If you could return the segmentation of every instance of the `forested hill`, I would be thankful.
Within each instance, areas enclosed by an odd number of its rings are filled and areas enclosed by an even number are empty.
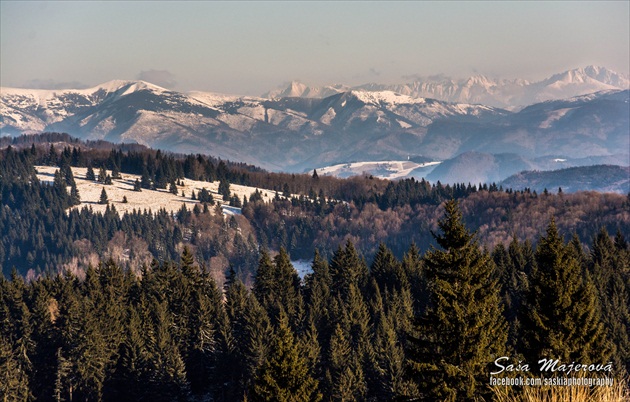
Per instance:
[[[529,362],[532,371],[515,374],[561,380],[569,373],[563,371],[541,372],[536,363],[542,358],[559,359],[560,364],[593,364],[603,369],[586,373],[588,380],[612,379],[613,386],[551,386],[551,400],[570,400],[567,394],[579,392],[587,401],[627,401],[628,389],[624,390],[623,373],[630,369],[630,341],[627,329],[630,324],[630,280],[628,243],[619,232],[613,239],[604,229],[597,233],[587,254],[578,241],[564,242],[553,219],[535,245],[515,240],[485,251],[464,224],[456,201],[447,201],[435,235],[439,245],[422,255],[413,244],[399,260],[382,244],[368,266],[350,241],[340,245],[328,261],[315,253],[312,273],[301,282],[283,248],[274,258],[262,251],[251,288],[246,287],[233,269],[220,287],[205,267],[197,263],[186,247],[177,262],[154,262],[142,268],[140,277],[110,259],[86,270],[83,280],[69,272],[27,282],[14,272],[9,281],[0,275],[0,393],[6,400],[155,401],[379,401],[402,400],[454,401],[505,401],[506,391],[517,397],[515,387],[489,386],[492,371],[498,381],[516,373],[500,373],[496,356],[506,356],[505,365]],[[545,387],[545,397],[529,401],[550,400]],[[535,394],[543,387],[531,387]]]
[[[121,266],[136,270],[156,259],[160,262],[178,259],[184,247],[188,246],[196,260],[208,268],[221,283],[230,265],[246,283],[250,283],[262,248],[276,253],[282,246],[294,260],[311,260],[316,249],[325,257],[331,257],[340,245],[350,240],[364,258],[371,259],[382,242],[400,259],[412,242],[424,251],[435,242],[432,235],[446,200],[458,199],[467,226],[476,231],[481,244],[490,247],[509,243],[513,238],[534,243],[552,217],[567,241],[574,233],[587,246],[603,226],[608,232],[630,237],[629,201],[627,196],[592,192],[569,194],[546,191],[514,191],[491,185],[460,184],[451,187],[410,179],[393,182],[368,176],[343,179],[307,174],[270,173],[252,166],[220,160],[205,156],[169,154],[135,145],[80,141],[63,134],[44,134],[1,140],[0,163],[1,208],[0,213],[0,264],[6,277],[14,266],[19,274],[32,278],[44,272],[61,272],[69,270],[81,276],[89,265],[111,256]],[[119,212],[127,199],[131,203],[139,192],[146,198],[172,197],[177,200],[172,213],[162,209],[150,210],[141,206],[124,214]],[[122,194],[119,199],[102,199],[80,191],[87,183],[111,194]],[[48,183],[38,180],[35,165],[59,170]],[[189,192],[192,180],[209,186]],[[248,196],[237,195],[237,185],[249,188]],[[231,206],[232,215],[223,215],[220,205]],[[272,190],[273,197],[264,197],[261,189]]]
[[[491,401],[497,389],[488,386],[492,362],[498,355],[534,363],[549,356],[568,363],[603,364],[611,370],[588,375],[613,375],[617,388],[584,388],[590,401],[599,390],[624,396],[619,380],[630,367],[630,304],[629,197],[617,194],[514,191],[491,185],[444,186],[410,179],[392,182],[365,177],[346,180],[310,175],[275,174],[198,155],[180,156],[139,148],[95,147],[83,142],[45,141],[36,136],[31,144],[22,139],[0,151],[0,264],[0,397],[8,400],[155,401],[229,401],[412,400]],[[119,212],[115,206],[134,201],[139,193],[149,198],[171,197],[181,208]],[[291,261],[299,258],[312,260],[312,272],[301,279]],[[252,186],[248,197],[235,196],[237,186]],[[54,171],[48,182],[37,179],[41,168]],[[97,199],[81,190],[96,186],[103,190]],[[194,180],[201,189],[178,195]],[[123,199],[108,199],[109,194],[124,194]],[[263,196],[266,187],[274,196]]]

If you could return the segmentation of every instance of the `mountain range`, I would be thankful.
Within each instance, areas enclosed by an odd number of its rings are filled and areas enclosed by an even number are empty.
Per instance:
[[[550,100],[562,99],[607,90],[621,90],[630,88],[629,77],[603,67],[589,66],[559,73],[540,81],[531,82],[524,79],[495,79],[480,74],[464,79],[455,79],[443,76],[438,76],[416,79],[411,82],[402,84],[383,84],[371,83],[352,87],[342,84],[317,87],[309,86],[298,81],[293,81],[286,85],[263,94],[267,98],[297,97],[320,98],[351,90],[382,91],[391,91],[413,97],[422,97],[457,103],[482,104],[495,107],[516,110],[524,106]]]
[[[595,164],[612,164],[628,166],[630,142],[629,90],[609,89],[584,95],[536,103],[515,111],[479,104],[457,103],[408,95],[388,90],[350,89],[324,97],[298,97],[262,98],[226,95],[204,92],[176,92],[142,81],[112,81],[89,89],[47,90],[0,88],[0,135],[11,135],[47,131],[65,132],[83,139],[103,139],[114,142],[137,143],[181,153],[204,153],[227,159],[251,163],[273,171],[301,172],[343,163],[373,161],[400,161],[443,162],[429,164],[432,168],[408,173],[446,182],[498,181],[527,168],[544,170]],[[593,75],[607,77],[609,83],[623,84],[622,76],[608,71],[585,68]],[[586,88],[591,88],[592,81],[569,74],[575,80],[564,86],[574,88],[583,80]]]

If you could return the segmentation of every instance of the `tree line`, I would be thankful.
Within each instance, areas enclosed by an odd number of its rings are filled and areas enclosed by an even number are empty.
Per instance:
[[[456,201],[448,201],[435,234],[436,246],[422,254],[413,243],[400,260],[383,243],[369,265],[350,241],[339,246],[329,260],[315,253],[311,273],[301,281],[284,248],[274,256],[262,250],[250,289],[232,268],[221,288],[202,264],[196,263],[188,247],[184,249],[178,263],[154,261],[138,270],[124,269],[110,258],[87,270],[83,281],[68,271],[27,282],[14,271],[9,279],[0,278],[0,393],[11,400],[192,400],[198,397],[221,401],[415,400],[472,401],[490,397],[489,374],[496,356],[511,356],[516,360],[537,361],[542,357],[557,358],[564,362],[611,363],[617,379],[630,369],[630,342],[627,329],[630,324],[630,250],[622,235],[611,236],[602,228],[587,254],[577,239],[565,243],[552,219],[535,246],[515,240],[487,251],[466,227]]]
[[[59,133],[17,138],[0,153],[0,266],[7,277],[14,266],[23,275],[33,277],[48,271],[64,270],[69,267],[82,272],[89,264],[114,254],[123,267],[138,267],[154,258],[160,261],[177,259],[184,246],[188,246],[197,260],[224,275],[230,264],[239,268],[245,282],[250,286],[261,246],[275,251],[282,247],[295,259],[310,259],[317,248],[324,258],[330,258],[340,243],[351,240],[360,253],[371,259],[376,254],[380,240],[384,241],[397,258],[401,258],[412,241],[423,251],[435,243],[430,233],[435,230],[444,200],[457,199],[465,212],[466,225],[478,230],[480,241],[488,246],[505,245],[513,238],[535,240],[550,216],[555,216],[558,227],[567,235],[577,234],[585,244],[595,237],[602,226],[611,234],[620,229],[625,237],[630,235],[627,212],[630,199],[621,195],[595,193],[559,194],[503,189],[494,185],[446,185],[411,179],[392,182],[366,177],[343,180],[314,174],[296,175],[263,172],[258,169],[198,155],[180,156],[144,149],[140,146],[82,143]],[[88,207],[68,209],[82,201],[71,169],[77,166],[87,166],[89,179],[104,183],[100,203],[107,203],[107,185],[122,172],[141,175],[134,187],[134,191],[162,187],[177,191],[177,183],[184,178],[220,181],[224,201],[242,208],[242,215],[223,220],[211,193],[203,190],[185,195],[199,203],[189,210],[184,205],[176,215],[160,211],[139,210],[120,216],[112,205],[103,213],[95,213]],[[277,190],[277,197],[264,200],[258,191],[243,201],[230,194],[229,183],[247,184]],[[43,164],[58,166],[51,186],[37,180],[34,166]]]

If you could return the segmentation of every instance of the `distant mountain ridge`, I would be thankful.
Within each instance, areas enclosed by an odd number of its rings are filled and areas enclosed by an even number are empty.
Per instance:
[[[458,80],[446,77],[419,79],[403,84],[382,84],[372,83],[351,87],[344,85],[313,87],[294,80],[286,86],[268,92],[262,95],[269,98],[292,97],[320,98],[354,89],[369,91],[391,91],[413,97],[430,98],[450,102],[476,104],[482,104],[495,107],[513,109],[544,101],[568,98],[605,90],[624,90],[630,88],[630,80],[628,76],[603,67],[587,66],[566,71],[537,82],[532,82],[522,79],[495,79],[480,75]]]
[[[509,112],[481,105],[454,104],[427,99],[413,98],[388,91],[377,92],[349,91],[321,99],[286,98],[275,100],[200,92],[182,93],[172,91],[141,81],[112,81],[90,89],[52,91],[2,88],[0,96],[0,131],[3,135],[47,131],[66,132],[83,139],[103,139],[114,142],[133,142],[180,152],[204,152],[224,158],[257,164],[268,169],[283,169],[294,167],[322,154],[332,161],[343,161],[356,151],[360,153],[372,143],[380,141],[383,146],[376,153],[402,153],[397,136],[413,137],[424,134],[427,126],[438,120],[450,119],[467,122],[492,120]],[[346,147],[340,154],[337,146],[345,143]]]
[[[594,165],[588,166],[574,167],[550,171],[527,171],[518,173],[504,180],[501,184],[505,188],[511,188],[517,190],[528,188],[533,191],[542,192],[546,189],[551,192],[556,193],[561,188],[563,192],[572,192],[588,190],[603,192],[614,192],[624,194],[630,194],[630,167],[626,167],[607,165]]]
[[[226,159],[253,164],[269,170],[299,172],[351,162],[414,161],[442,162],[429,177],[433,180],[449,181],[488,180],[497,181],[527,168],[544,169],[599,163],[629,165],[630,129],[629,90],[608,90],[575,97],[532,104],[516,112],[484,105],[446,102],[428,98],[419,98],[390,91],[347,90],[324,98],[307,98],[293,97],[269,99],[200,92],[179,93],[142,81],[112,81],[92,88],[77,90],[41,90],[0,88],[0,134],[7,135],[44,131],[65,132],[83,139],[133,143],[184,153],[203,153]],[[427,168],[408,173],[415,176],[431,174]],[[568,160],[567,164],[560,166],[553,159]]]

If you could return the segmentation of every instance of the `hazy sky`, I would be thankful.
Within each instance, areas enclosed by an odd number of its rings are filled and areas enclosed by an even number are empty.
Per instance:
[[[477,73],[506,78],[542,79],[554,73],[591,64],[604,66],[628,75],[630,55],[629,1],[447,2],[276,2],[258,1],[254,2],[82,1],[2,1],[0,5],[0,82],[2,86],[61,87],[91,86],[114,79],[142,79],[177,90],[202,90],[240,94],[258,95],[285,82],[296,79],[315,85],[341,83],[354,85],[368,82],[391,83],[409,82],[415,76],[442,74],[462,78]]]

